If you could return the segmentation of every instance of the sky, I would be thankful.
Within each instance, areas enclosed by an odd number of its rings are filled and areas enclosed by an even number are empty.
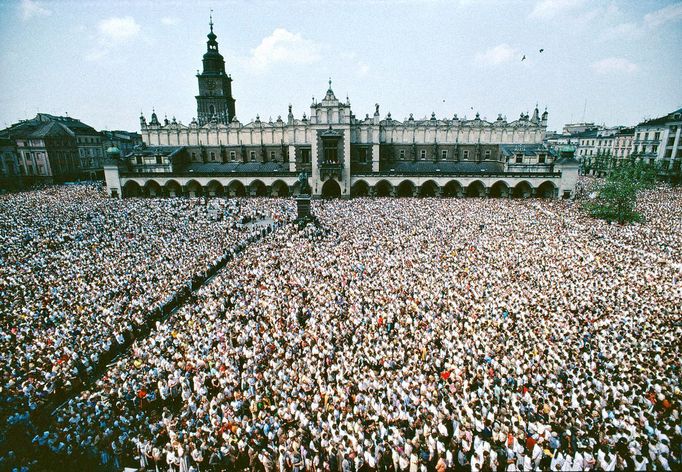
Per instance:
[[[35,115],[37,111],[75,117],[97,129],[139,130],[140,111],[149,119],[152,110],[187,124],[196,116],[197,73],[206,48],[209,14],[213,9],[214,29],[233,84],[237,119],[246,124],[260,115],[261,120],[285,117],[290,103],[297,118],[308,112],[313,98],[323,98],[330,78],[337,98],[349,97],[354,115],[361,119],[379,104],[382,117],[390,111],[394,119],[427,117],[434,111],[439,118],[473,116],[477,112],[492,122],[500,113],[511,121],[538,106],[549,111],[549,130],[559,129],[567,122],[589,121],[608,125],[633,125],[645,118],[660,116],[682,107],[682,1],[506,0],[445,0],[186,1],[0,0],[0,128]]]

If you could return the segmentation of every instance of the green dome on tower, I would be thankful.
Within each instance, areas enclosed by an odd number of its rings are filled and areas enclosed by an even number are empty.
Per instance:
[[[120,157],[121,152],[119,148],[115,146],[110,146],[106,151],[107,156],[112,158],[116,158]]]

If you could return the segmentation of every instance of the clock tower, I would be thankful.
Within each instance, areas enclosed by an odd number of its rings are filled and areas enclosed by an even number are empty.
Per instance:
[[[228,124],[235,117],[235,101],[232,95],[231,85],[232,79],[225,71],[225,60],[218,50],[217,36],[213,33],[213,24],[211,15],[210,20],[210,31],[208,35],[207,50],[203,57],[203,71],[197,75],[200,94],[196,96],[197,104],[197,117],[199,126],[214,121],[218,123]]]

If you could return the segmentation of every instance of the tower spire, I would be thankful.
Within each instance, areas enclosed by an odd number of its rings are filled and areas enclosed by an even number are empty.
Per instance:
[[[214,10],[210,9],[209,22],[210,27],[210,31],[213,32],[213,28],[212,13],[212,11]]]

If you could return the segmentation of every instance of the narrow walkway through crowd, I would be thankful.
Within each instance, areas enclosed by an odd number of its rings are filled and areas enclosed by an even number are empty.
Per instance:
[[[43,405],[34,422],[38,426],[45,426],[50,420],[50,416],[54,416],[63,405],[86,389],[92,386],[120,358],[128,354],[135,343],[149,336],[157,322],[162,322],[166,320],[186,303],[191,300],[191,296],[215,277],[227,263],[238,255],[249,245],[254,243],[271,234],[282,226],[282,222],[275,222],[271,217],[258,220],[250,221],[242,226],[252,230],[261,230],[247,238],[245,242],[239,243],[232,247],[216,260],[208,270],[200,274],[196,274],[179,290],[169,300],[157,314],[152,314],[143,328],[138,333],[121,343],[111,358],[100,363],[78,388],[74,388],[64,397],[56,399]]]

